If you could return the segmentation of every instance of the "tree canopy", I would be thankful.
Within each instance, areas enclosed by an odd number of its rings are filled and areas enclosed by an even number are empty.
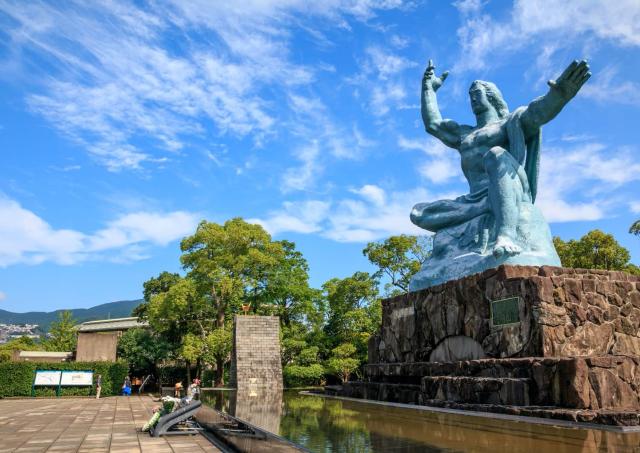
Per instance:
[[[51,323],[48,335],[42,342],[44,349],[48,351],[72,351],[75,349],[77,342],[77,337],[76,322],[73,318],[71,312],[66,310],[59,313],[57,320]]]
[[[629,251],[618,243],[612,235],[597,229],[589,232],[583,236],[578,241],[573,239],[565,242],[560,237],[553,237],[554,245],[560,257],[562,265],[566,267],[599,269],[612,270],[622,270],[634,273],[639,271],[638,267],[630,263],[630,255]]]
[[[373,276],[378,279],[386,276],[390,281],[384,285],[388,297],[409,291],[409,283],[412,276],[419,271],[421,266],[430,254],[432,238],[425,236],[421,237],[406,235],[390,236],[385,241],[368,243],[362,253],[379,269]]]

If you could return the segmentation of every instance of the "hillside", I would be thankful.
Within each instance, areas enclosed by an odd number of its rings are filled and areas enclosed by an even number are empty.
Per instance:
[[[102,304],[86,309],[70,309],[75,320],[79,323],[92,320],[114,318],[126,317],[130,316],[133,309],[143,301],[141,300],[127,300]],[[4,310],[0,310],[0,323],[9,324],[38,324],[41,331],[46,332],[51,322],[56,320],[60,312],[65,311],[63,308],[52,312],[36,312],[16,313]]]

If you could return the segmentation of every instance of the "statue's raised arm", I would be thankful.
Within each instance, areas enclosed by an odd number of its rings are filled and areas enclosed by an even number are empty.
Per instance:
[[[522,126],[526,135],[533,135],[540,127],[553,119],[562,109],[578,92],[591,75],[588,64],[586,60],[574,60],[555,81],[551,80],[548,83],[550,88],[548,93],[532,101],[523,113],[521,119]]]
[[[447,70],[438,77],[435,74],[435,67],[430,59],[422,80],[421,99],[421,112],[426,131],[440,140],[448,146],[456,149],[459,147],[463,132],[464,127],[452,120],[442,118],[437,102],[436,91],[442,86],[448,75]]]

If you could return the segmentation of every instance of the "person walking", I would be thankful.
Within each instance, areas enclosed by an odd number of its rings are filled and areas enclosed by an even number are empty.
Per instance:
[[[124,383],[122,387],[122,391],[123,395],[130,396],[131,394],[131,381],[129,376],[127,375],[125,378]]]
[[[100,374],[99,373],[96,377],[96,399],[98,399],[100,398],[102,382],[102,378]]]

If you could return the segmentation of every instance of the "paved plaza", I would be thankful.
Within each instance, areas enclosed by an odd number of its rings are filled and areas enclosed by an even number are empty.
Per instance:
[[[147,396],[111,397],[98,400],[91,398],[29,399],[8,399],[0,400],[0,452],[143,452],[160,453],[183,452],[219,452],[203,435],[188,436],[173,436],[154,438],[147,433],[137,432],[151,416],[153,406],[158,404]]]

